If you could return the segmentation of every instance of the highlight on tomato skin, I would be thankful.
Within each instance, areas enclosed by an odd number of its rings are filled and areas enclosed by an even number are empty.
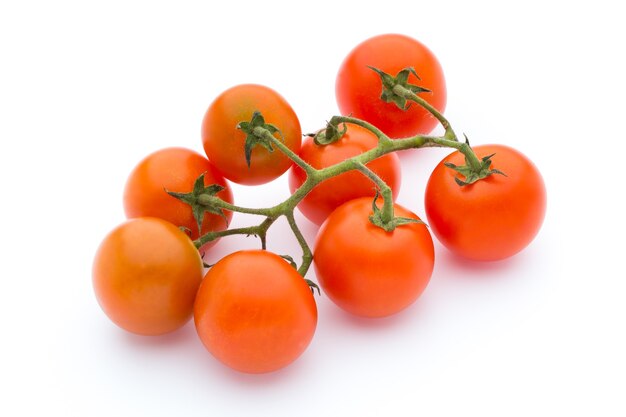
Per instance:
[[[434,267],[434,251],[433,242],[426,225],[414,223],[398,226],[392,232],[388,232],[370,222],[369,217],[372,213],[372,198],[364,197],[347,202],[334,211],[323,224],[317,236],[314,252],[314,266],[319,283],[324,293],[338,306],[349,313],[362,317],[374,318],[390,316],[403,310],[415,302],[423,292],[430,280]],[[394,204],[395,216],[420,220],[418,216],[398,204]],[[378,200],[377,204],[380,208],[382,203]]]
[[[279,131],[272,135],[281,140],[291,151],[297,153],[301,147],[302,133],[299,119],[290,104],[276,91],[266,86],[255,84],[241,84],[227,89],[214,99],[206,111],[202,123],[201,131],[203,147],[208,158],[225,178],[236,183],[246,185],[257,185],[266,183],[275,179],[288,170],[292,162],[283,152],[274,148],[272,152],[260,145],[254,146],[251,151],[250,164],[248,165],[245,151],[246,133],[239,127],[242,122],[247,123],[252,120],[256,112],[260,112],[266,123],[273,125]]]
[[[313,188],[297,206],[301,213],[311,221],[319,225],[338,207],[346,202],[356,198],[369,196],[374,197],[375,193],[375,187],[371,180],[358,171],[350,171],[325,181]],[[313,138],[309,137],[305,139],[299,155],[303,160],[317,169],[325,168],[367,151],[376,147],[379,139],[370,131],[360,126],[353,124],[346,124],[347,131],[338,141],[324,146],[315,144]],[[389,153],[365,165],[376,174],[391,187],[394,200],[399,193],[401,182],[401,171],[399,157],[394,153]],[[294,164],[289,173],[289,186],[292,194],[306,181],[306,174],[301,168]]]
[[[394,102],[386,102],[381,99],[382,85],[380,76],[369,67],[373,67],[395,77],[399,72],[407,68],[413,68],[420,79],[410,74],[407,82],[431,90],[417,94],[442,113],[446,110],[447,92],[443,69],[436,56],[426,45],[408,36],[399,34],[382,34],[365,40],[350,51],[342,63],[337,75],[335,89],[337,103],[342,115],[349,115],[370,122],[392,138],[399,138],[430,133],[436,126],[438,122],[429,112],[419,105],[413,103],[405,109],[401,109]]]
[[[197,249],[187,235],[170,223],[157,218],[142,217],[129,220],[112,230],[105,238],[97,250],[92,269],[92,280],[95,294],[99,304],[109,319],[124,330],[141,335],[162,335],[176,330],[189,321],[192,315],[194,300],[203,275],[203,264]]]
[[[204,174],[204,182],[206,186],[216,184],[225,188],[216,195],[228,203],[233,203],[233,196],[230,185],[207,158],[192,150],[178,147],[171,147],[158,150],[150,154],[138,163],[129,176],[125,186],[123,202],[126,218],[147,217],[156,217],[168,221],[176,226],[184,228],[190,232],[191,239],[197,239],[200,235],[197,224],[190,206],[168,194],[167,191],[180,192],[191,192],[199,176]],[[202,234],[214,231],[226,230],[232,218],[232,212],[224,211],[224,217],[206,212],[202,222]],[[217,239],[202,246],[201,250],[205,251],[217,243]]]
[[[210,268],[199,288],[194,308],[194,319],[198,336],[208,351],[223,364],[235,370],[246,373],[264,373],[276,371],[292,363],[304,352],[312,340],[317,324],[317,306],[309,286],[292,265],[276,254],[263,250],[241,250],[223,258]]]
[[[464,165],[464,156],[456,151],[447,156],[435,167],[428,181],[425,194],[425,208],[429,224],[434,234],[441,243],[453,253],[469,260],[482,261],[495,261],[508,258],[518,253],[530,244],[540,230],[545,216],[547,199],[544,181],[537,167],[523,153],[504,145],[480,145],[472,147],[479,159],[494,153],[492,159],[492,168],[501,171],[506,175],[493,174],[470,185],[460,186],[455,180],[457,172],[445,166],[445,163]]]

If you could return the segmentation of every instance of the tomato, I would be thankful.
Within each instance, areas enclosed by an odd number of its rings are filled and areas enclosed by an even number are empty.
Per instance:
[[[370,317],[381,317],[395,314],[412,304],[424,290],[428,283],[434,267],[434,254],[433,243],[427,227],[423,224],[410,223],[396,227],[392,232],[388,232],[374,225],[368,220],[372,212],[372,198],[367,197],[349,201],[334,211],[323,224],[317,237],[314,252],[314,266],[320,285],[331,300],[346,311],[359,316]],[[416,215],[398,204],[394,204],[395,216],[419,219]]]
[[[285,145],[296,153],[300,150],[302,132],[297,116],[287,101],[275,91],[262,85],[244,84],[230,88],[219,95],[210,105],[205,114],[202,124],[202,135],[203,145],[207,156],[227,179],[240,184],[253,185],[269,182],[284,173],[291,165],[290,159],[274,146],[272,153],[259,144],[252,149],[250,165],[247,164],[244,148],[247,135],[238,126],[240,122],[250,122],[255,112],[260,111],[266,123],[274,125],[281,132],[273,135],[283,140]]]
[[[480,158],[493,154],[491,168],[501,170],[507,176],[493,174],[472,184],[461,187],[455,181],[455,176],[461,176],[457,172],[443,165],[448,162],[458,165],[465,165],[464,156],[458,152],[451,153],[439,163],[430,176],[425,193],[425,207],[429,225],[440,242],[452,252],[472,260],[491,261],[507,258],[519,252],[531,242],[541,227],[546,209],[546,191],[542,177],[535,165],[525,156],[513,148],[501,145],[484,145],[474,147],[475,154]]]
[[[317,323],[317,311],[316,304],[309,286],[293,267],[278,255],[262,250],[244,250],[228,255],[216,263],[206,275],[198,293],[194,309],[194,315],[197,332],[206,349],[224,364],[238,371],[250,373],[262,373],[274,371],[287,366],[302,354],[312,339]]]
[[[375,186],[372,181],[357,171],[350,171],[327,180],[317,186],[299,203],[298,208],[308,219],[319,225],[326,219],[331,212],[345,202],[360,197],[375,195]],[[306,139],[300,151],[300,157],[315,168],[319,169],[331,166],[376,147],[378,143],[377,137],[368,130],[357,125],[347,123],[347,132],[337,142],[324,146],[316,145],[311,137]],[[391,153],[378,158],[366,165],[392,188],[394,200],[397,196],[400,188],[401,176],[399,159],[396,154]],[[295,164],[289,172],[289,185],[292,193],[302,185],[306,178],[305,172]]]
[[[124,193],[124,207],[127,218],[144,217],[148,216],[161,218],[177,226],[185,227],[191,231],[191,238],[195,239],[199,236],[197,224],[189,205],[169,195],[165,190],[177,192],[187,192],[191,191],[197,178],[204,173],[204,185],[217,184],[225,188],[216,195],[226,201],[232,204],[233,198],[230,187],[223,177],[205,157],[191,150],[180,148],[165,148],[149,155],[138,164],[131,173],[127,181]],[[226,219],[216,214],[205,213],[202,224],[202,234],[212,231],[225,230],[232,216],[232,212],[224,211]],[[217,242],[213,240],[201,248],[205,250]]]
[[[143,335],[158,335],[168,333],[181,327],[191,318],[195,296],[202,279],[203,271],[203,263],[197,250],[187,235],[170,223],[156,218],[138,218],[127,221],[116,228],[105,237],[96,254],[93,266],[93,285],[98,302],[108,317],[120,327],[130,332]]]
[[[381,100],[382,84],[380,76],[367,66],[374,67],[394,77],[402,70],[408,67],[413,67],[421,80],[417,79],[413,74],[409,75],[408,82],[432,91],[418,94],[443,114],[446,103],[446,86],[442,67],[433,53],[425,45],[414,39],[400,34],[384,34],[369,39],[356,46],[343,61],[336,79],[336,97],[339,108],[343,115],[350,115],[367,121],[378,127],[390,137],[397,138],[429,133],[437,125],[437,120],[427,111],[416,103],[411,103],[405,111],[392,102],[387,103]]]

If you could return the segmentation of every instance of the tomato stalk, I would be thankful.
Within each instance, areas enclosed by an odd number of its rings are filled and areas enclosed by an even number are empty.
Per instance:
[[[299,274],[304,277],[310,266],[313,259],[313,254],[307,242],[299,228],[297,224],[292,210],[285,214],[288,221],[290,227],[302,249],[303,253],[302,258],[302,263],[298,270]]]
[[[307,273],[312,261],[312,252],[296,223],[293,213],[299,202],[316,186],[322,182],[352,170],[358,170],[371,180],[377,186],[383,198],[383,204],[378,225],[391,232],[400,222],[395,221],[391,188],[379,177],[368,168],[366,164],[386,154],[403,150],[426,147],[449,147],[459,150],[471,161],[472,157],[479,163],[468,144],[440,137],[421,135],[402,139],[392,140],[381,131],[367,122],[348,116],[334,116],[329,123],[336,127],[340,124],[351,123],[364,127],[376,135],[379,140],[378,146],[366,152],[329,167],[318,169],[313,168],[287,147],[269,131],[259,127],[254,130],[255,135],[266,140],[286,155],[307,173],[306,181],[286,200],[272,207],[266,208],[250,208],[233,205],[213,195],[201,195],[197,198],[198,203],[212,209],[228,210],[241,213],[265,216],[265,220],[258,225],[249,227],[210,232],[195,240],[195,245],[199,247],[217,238],[236,234],[255,235],[261,239],[262,247],[265,248],[265,238],[268,228],[281,216],[285,216],[303,251],[302,262],[297,271],[303,276]]]
[[[272,207],[266,208],[250,208],[237,206],[224,201],[214,194],[198,196],[195,201],[209,212],[225,210],[266,217],[259,225],[206,233],[194,241],[197,248],[219,237],[238,234],[259,236],[263,250],[266,246],[265,238],[269,228],[280,216],[285,216],[291,229],[302,249],[302,262],[297,272],[304,277],[309,269],[313,259],[313,254],[295,220],[294,211],[296,207],[312,189],[322,182],[352,170],[357,170],[373,182],[383,198],[383,206],[381,211],[374,206],[370,221],[388,232],[392,232],[397,227],[413,220],[395,217],[391,188],[378,176],[365,165],[386,154],[403,150],[430,147],[445,147],[455,149],[464,154],[467,166],[451,167],[466,177],[467,182],[457,179],[458,185],[467,185],[497,171],[489,169],[489,158],[478,159],[467,141],[460,142],[447,119],[436,109],[409,88],[398,84],[392,87],[392,93],[405,100],[414,102],[426,109],[441,123],[446,133],[442,136],[417,135],[410,137],[393,140],[375,126],[363,120],[348,116],[333,116],[327,124],[327,128],[315,134],[316,144],[327,145],[339,139],[347,129],[346,124],[358,125],[372,132],[378,138],[378,145],[372,149],[336,164],[322,169],[315,169],[284,144],[280,137],[280,132],[272,125],[266,124],[261,114],[256,112],[251,122],[242,122],[238,125],[248,134],[248,155],[253,146],[260,145],[269,150],[278,149],[307,174],[303,184],[286,200]]]
[[[205,244],[221,237],[240,234],[242,235],[257,236],[261,241],[263,250],[266,246],[266,237],[267,231],[277,218],[269,216],[262,222],[258,225],[240,228],[228,229],[220,231],[215,231],[209,232],[199,237],[198,239],[194,240],[194,245],[198,248],[202,247]],[[245,208],[238,207],[236,208],[246,210]]]

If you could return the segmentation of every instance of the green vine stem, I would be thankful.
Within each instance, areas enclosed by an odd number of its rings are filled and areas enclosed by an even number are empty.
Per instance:
[[[309,268],[311,263],[313,259],[313,254],[307,242],[299,228],[295,220],[294,216],[293,211],[286,213],[285,215],[288,221],[290,227],[302,249],[303,253],[302,258],[302,264],[298,269],[298,273],[304,277]]]
[[[266,233],[271,226],[280,216],[285,216],[291,229],[302,249],[302,262],[298,270],[300,275],[305,276],[313,260],[313,254],[295,220],[294,211],[299,202],[317,185],[331,178],[352,170],[357,170],[370,179],[376,186],[383,198],[383,207],[377,225],[390,232],[398,225],[406,223],[394,217],[392,190],[385,182],[365,165],[386,154],[411,149],[427,147],[443,147],[456,149],[465,156],[467,166],[452,168],[463,174],[475,173],[477,177],[470,182],[481,179],[490,174],[488,158],[481,161],[475,154],[467,141],[460,143],[447,119],[433,107],[415,93],[401,86],[395,86],[393,92],[420,105],[436,117],[445,129],[445,134],[441,137],[424,135],[392,140],[379,129],[367,122],[350,116],[333,116],[328,123],[328,128],[316,135],[343,134],[348,124],[358,125],[372,132],[378,139],[378,145],[372,149],[336,164],[322,169],[316,169],[307,163],[275,136],[276,131],[274,127],[267,129],[262,126],[255,126],[249,133],[258,139],[275,146],[307,174],[306,180],[288,199],[272,207],[266,208],[251,208],[241,207],[225,202],[215,195],[200,195],[197,199],[197,203],[205,207],[207,211],[226,210],[247,214],[264,216],[265,218],[259,225],[206,233],[194,241],[197,248],[217,238],[236,234],[253,235],[260,237],[262,248],[266,249]],[[456,179],[461,186],[470,183]],[[263,120],[260,114],[255,116],[259,120]],[[324,141],[332,142],[329,138],[323,137]]]

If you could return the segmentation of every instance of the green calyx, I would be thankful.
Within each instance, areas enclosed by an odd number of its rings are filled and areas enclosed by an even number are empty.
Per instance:
[[[465,186],[476,182],[493,174],[498,174],[506,176],[506,174],[499,170],[490,168],[492,163],[491,158],[496,154],[492,154],[482,158],[479,169],[477,170],[473,168],[468,164],[466,158],[466,165],[458,166],[452,163],[446,162],[445,166],[456,171],[465,177],[464,181],[458,177],[454,177],[456,182],[459,186]]]
[[[277,133],[278,133],[282,140],[282,134],[276,126],[265,122],[264,118],[258,110],[253,113],[252,119],[248,122],[240,122],[236,127],[247,134],[244,146],[245,156],[248,167],[250,167],[252,149],[259,144],[270,152],[274,152],[270,137]]]
[[[391,213],[389,217],[389,213],[385,213],[386,207],[383,207],[383,210],[379,209],[376,203],[379,195],[377,191],[372,203],[372,207],[373,213],[369,216],[369,221],[376,226],[381,228],[387,232],[392,232],[396,227],[408,224],[425,224],[423,221],[416,219],[404,217],[396,217]],[[387,217],[390,220],[386,220]]]
[[[333,119],[331,119],[327,124],[325,129],[321,130],[315,134],[309,135],[312,136],[315,144],[322,146],[328,145],[338,141],[340,139],[345,135],[347,131],[347,127],[346,123],[342,123],[340,128],[340,123]]]
[[[207,186],[204,185],[204,172],[196,180],[192,191],[188,193],[182,193],[165,190],[169,195],[191,206],[192,212],[197,224],[199,233],[201,233],[204,216],[207,212],[221,216],[228,226],[228,220],[222,209],[217,204],[221,199],[215,195],[225,188],[218,184],[214,184]]]
[[[382,83],[382,92],[380,97],[383,101],[388,103],[392,102],[396,104],[397,107],[403,110],[407,110],[411,104],[407,99],[406,95],[402,93],[407,91],[416,94],[424,92],[431,92],[428,89],[408,82],[409,75],[412,74],[419,80],[421,80],[413,67],[408,67],[400,71],[395,77],[382,71],[374,67],[367,66],[380,76]]]

